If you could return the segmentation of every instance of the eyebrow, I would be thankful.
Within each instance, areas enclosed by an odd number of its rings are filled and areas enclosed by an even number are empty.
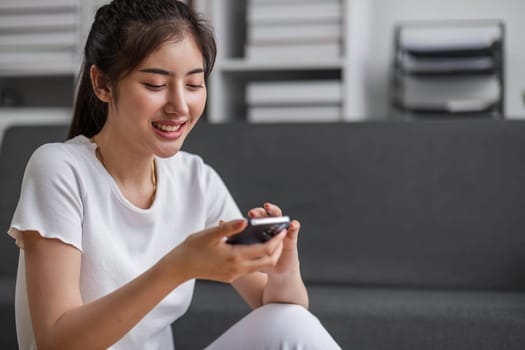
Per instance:
[[[156,74],[167,76],[176,76],[175,72],[170,71],[158,68],[146,68],[141,70],[140,71],[140,72]],[[204,69],[202,68],[196,68],[194,69],[193,69],[187,73],[186,72],[186,76],[195,74],[204,73]]]

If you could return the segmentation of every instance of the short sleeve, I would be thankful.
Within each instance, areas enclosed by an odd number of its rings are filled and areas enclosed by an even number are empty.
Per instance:
[[[208,165],[205,164],[205,182],[207,197],[207,218],[206,226],[216,225],[221,220],[227,221],[235,219],[242,218],[242,214],[239,209],[229,190],[222,179],[214,169]]]
[[[39,147],[32,155],[26,167],[22,183],[20,197],[8,233],[17,240],[17,244],[23,248],[19,235],[24,231],[38,231],[41,236],[47,238],[55,238],[82,250],[82,225],[83,209],[80,177],[75,169],[75,158],[60,144],[50,144]]]

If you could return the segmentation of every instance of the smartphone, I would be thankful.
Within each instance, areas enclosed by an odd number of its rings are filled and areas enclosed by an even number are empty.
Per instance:
[[[275,217],[253,218],[248,220],[248,226],[241,232],[228,238],[227,242],[231,244],[252,244],[263,243],[269,240],[283,230],[288,228],[290,223],[290,218],[287,216],[281,216],[279,217]]]

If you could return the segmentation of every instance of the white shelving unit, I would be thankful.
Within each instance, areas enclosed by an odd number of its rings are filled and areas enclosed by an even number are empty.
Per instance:
[[[68,75],[77,74],[80,67],[83,46],[96,9],[110,0],[1,0],[0,5],[0,77],[21,76],[29,76]]]
[[[366,108],[363,97],[364,75],[362,69],[364,57],[358,55],[367,44],[367,35],[362,30],[368,8],[366,0],[193,0],[193,4],[213,25],[219,49],[216,65],[209,82],[209,96],[207,110],[208,119],[212,122],[223,122],[237,120],[247,120],[248,108],[246,96],[247,85],[256,82],[285,81],[322,81],[327,80],[340,82],[340,115],[338,120],[349,121],[362,119]],[[73,83],[80,67],[81,51],[96,8],[110,0],[3,0],[0,5],[0,45],[7,35],[4,45],[9,44],[9,35],[37,31],[41,33],[59,31],[65,44],[57,46],[52,39],[49,48],[50,59],[45,60],[30,54],[31,45],[21,50],[13,46],[8,50],[3,46],[0,53],[16,50],[19,59],[8,62],[0,60],[0,96],[7,91],[1,89],[14,83],[15,88],[31,85],[27,89],[32,97],[40,95],[38,91],[49,80],[48,86],[37,100],[43,100],[47,96],[64,96],[67,103],[58,105],[53,101],[50,107],[71,107],[67,93],[72,93]],[[284,3],[301,8],[306,4],[340,3],[340,54],[336,57],[320,57],[316,52],[291,59],[280,57],[256,60],[246,58],[247,24],[247,11],[250,1],[261,3]],[[13,16],[30,16],[24,23],[12,20]],[[26,106],[25,101],[21,107],[41,109],[49,106]],[[41,29],[34,28],[35,18],[41,22]],[[55,93],[57,78],[60,82],[61,90]],[[38,84],[31,84],[30,79],[38,80]],[[16,113],[16,108],[11,108],[8,113]],[[8,104],[0,108],[15,107]]]
[[[6,76],[70,74],[76,70],[79,59],[80,46],[81,19],[80,0],[49,0],[44,2],[35,0],[3,0],[0,4],[0,76]]]
[[[21,124],[34,123],[38,124],[66,122],[70,119],[76,78],[80,68],[83,46],[96,9],[108,0],[1,0],[0,5],[0,139],[3,130],[13,124]]]
[[[362,6],[362,0],[306,0],[302,1],[294,0],[279,1],[273,0],[201,0],[194,2],[198,8],[213,25],[218,47],[218,55],[214,70],[210,76],[207,115],[209,121],[216,123],[247,119],[249,106],[246,92],[249,85],[257,82],[330,81],[339,81],[341,86],[340,114],[336,120],[347,121],[360,119],[359,102],[352,106],[352,87],[357,84],[349,82],[353,75],[352,62],[354,58],[348,55],[348,51],[360,44],[358,40],[354,43],[349,40],[353,7]],[[246,17],[254,16],[254,11],[249,6],[259,6],[258,10],[270,5],[290,8],[297,7],[297,13],[291,17],[301,21],[301,10],[306,18],[308,15],[304,12],[305,6],[331,5],[339,8],[340,31],[339,35],[340,53],[336,56],[323,57],[322,52],[312,51],[308,54],[297,56],[268,56],[258,59],[250,55],[250,19]],[[297,121],[308,121],[311,119],[297,116]],[[279,12],[274,12],[279,17],[283,17]],[[328,18],[323,23],[327,23],[332,19]],[[281,21],[280,26],[287,25]],[[335,121],[333,118],[325,121]]]

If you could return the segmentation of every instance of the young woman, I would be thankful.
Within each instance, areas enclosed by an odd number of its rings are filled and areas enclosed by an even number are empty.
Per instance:
[[[205,80],[212,68],[215,57],[215,45],[212,33],[183,3],[173,0],[116,0],[98,10],[88,38],[69,140],[64,143],[47,144],[35,151],[27,166],[20,198],[9,232],[21,247],[16,296],[16,318],[20,349],[174,349],[170,325],[189,307],[195,279],[205,279],[230,283],[254,310],[210,345],[210,349],[294,348],[331,349],[339,347],[308,310],[308,296],[300,275],[297,242],[300,225],[298,221],[266,243],[251,245],[233,245],[226,242],[226,238],[243,230],[247,224],[219,176],[197,156],[180,151],[182,144],[203,113],[206,97]],[[249,211],[249,217],[280,216],[282,211],[275,205],[266,203]]]

